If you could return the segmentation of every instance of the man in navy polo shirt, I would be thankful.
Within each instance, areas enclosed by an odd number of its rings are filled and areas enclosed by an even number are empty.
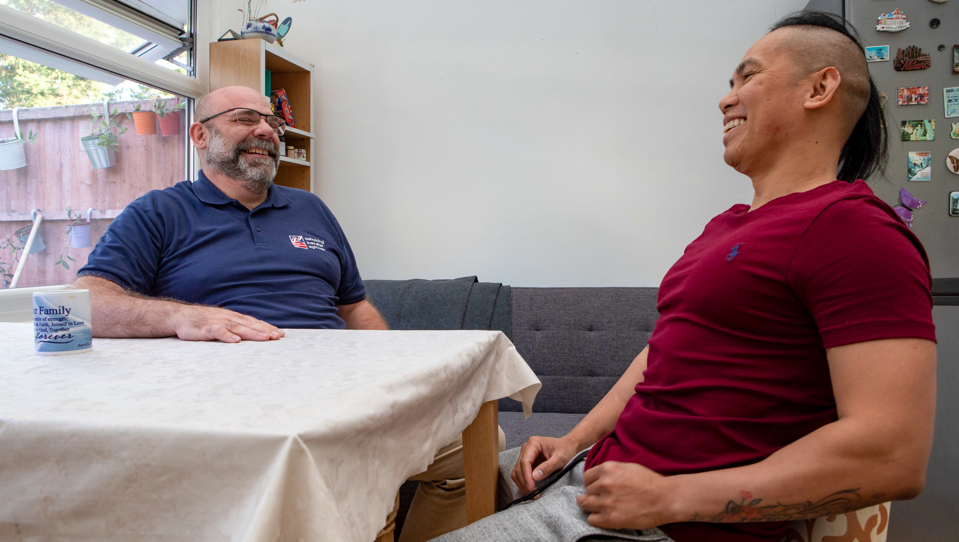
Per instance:
[[[154,190],[130,204],[109,226],[72,286],[91,290],[95,337],[179,337],[184,340],[261,341],[280,339],[285,334],[280,328],[388,329],[384,320],[368,301],[349,242],[327,206],[312,193],[273,184],[279,160],[277,150],[284,123],[271,113],[268,98],[247,87],[228,87],[210,93],[196,104],[197,121],[189,129],[203,168],[196,182],[185,181],[164,190]],[[417,504],[410,509],[402,540],[418,542],[466,525],[461,439],[441,448],[429,469],[414,478],[420,482]],[[381,534],[394,530],[395,508]]]
[[[278,145],[284,122],[271,114],[268,98],[247,87],[229,87],[212,92],[196,104],[197,121],[189,129],[203,167],[196,182],[185,181],[164,190],[153,191],[131,203],[110,226],[79,273],[73,286],[91,290],[95,337],[159,337],[175,335],[186,340],[218,340],[226,342],[280,339],[284,334],[280,328],[388,329],[385,322],[368,300],[349,243],[332,213],[316,195],[303,191],[272,184],[279,162]]]

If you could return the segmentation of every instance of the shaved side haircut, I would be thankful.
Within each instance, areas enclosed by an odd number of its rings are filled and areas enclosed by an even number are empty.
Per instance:
[[[843,124],[848,136],[840,155],[840,163],[836,178],[848,182],[869,177],[875,173],[884,171],[888,144],[883,112],[877,89],[869,74],[863,48],[856,32],[844,19],[835,15],[817,12],[802,12],[785,17],[774,25],[769,32],[785,29],[788,33],[779,45],[793,58],[797,80],[828,67],[835,67],[840,74],[839,99]]]

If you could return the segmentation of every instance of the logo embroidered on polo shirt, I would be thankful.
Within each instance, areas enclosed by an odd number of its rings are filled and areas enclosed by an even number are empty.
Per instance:
[[[306,244],[303,239],[303,236],[289,236],[292,243],[294,247],[304,249],[308,248]]]
[[[727,255],[726,260],[727,261],[732,261],[739,253],[739,247],[745,244],[746,243],[738,243],[732,247],[731,252]]]
[[[290,235],[289,237],[294,247],[302,249],[312,249],[325,251],[325,240],[301,235],[299,236]]]

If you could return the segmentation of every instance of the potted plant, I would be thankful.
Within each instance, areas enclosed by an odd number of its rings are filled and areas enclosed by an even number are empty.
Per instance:
[[[157,114],[153,111],[141,111],[141,104],[137,104],[133,112],[127,112],[125,115],[133,121],[137,135],[155,135],[157,132]]]
[[[13,110],[14,133],[15,137],[0,140],[0,170],[10,170],[20,168],[26,165],[24,146],[25,141],[35,142],[38,135],[31,130],[26,138],[23,133],[19,128],[17,113],[18,107]]]
[[[116,116],[119,111],[115,108],[112,117],[100,115],[93,110],[89,111],[92,115],[90,135],[81,138],[81,142],[91,161],[94,169],[101,169],[110,167],[115,164],[115,151],[119,150],[119,137],[128,129],[121,126]]]
[[[153,99],[153,110],[156,114],[159,120],[160,129],[162,136],[178,135],[180,131],[180,115],[178,110],[185,108],[186,102],[180,103],[178,98],[174,98],[173,106],[169,107],[169,99],[158,97]]]
[[[67,233],[70,237],[71,245],[74,248],[83,248],[92,246],[91,232],[92,228],[90,217],[93,209],[88,210],[87,215],[87,221],[84,223],[80,214],[74,212],[69,205],[66,210],[70,223],[67,229]]]

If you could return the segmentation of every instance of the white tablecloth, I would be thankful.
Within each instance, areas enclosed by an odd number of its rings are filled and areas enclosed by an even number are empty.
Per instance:
[[[199,540],[262,541],[371,541],[382,525],[402,481],[426,468],[435,452],[468,426],[484,402],[508,396],[523,402],[527,415],[541,384],[503,333],[482,331],[370,331],[288,330],[283,340],[234,344],[185,342],[177,339],[95,339],[92,353],[42,358],[33,354],[32,324],[0,324],[0,540],[192,541]]]

